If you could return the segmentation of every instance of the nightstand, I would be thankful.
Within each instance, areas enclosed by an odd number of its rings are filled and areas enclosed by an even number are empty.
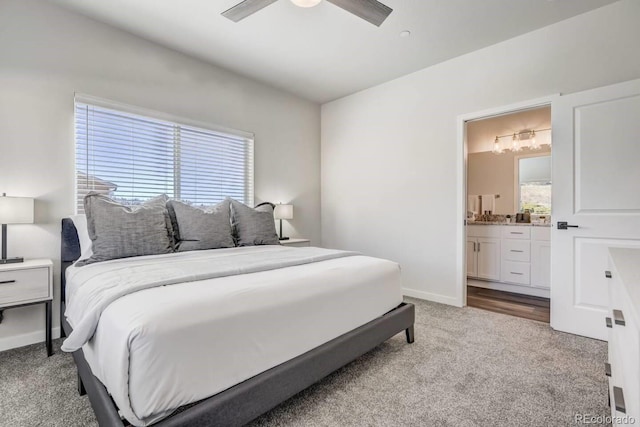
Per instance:
[[[310,241],[309,239],[299,238],[291,238],[287,240],[282,240],[281,239],[280,244],[285,246],[300,247],[309,247],[310,245]]]
[[[48,259],[34,259],[18,263],[0,265],[0,324],[2,320],[4,310],[12,308],[44,303],[46,307],[45,319],[46,325],[46,347],[48,356],[52,355],[52,311],[53,289],[53,262]]]

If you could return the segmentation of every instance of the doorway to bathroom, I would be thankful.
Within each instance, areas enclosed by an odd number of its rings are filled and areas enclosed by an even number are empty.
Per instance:
[[[492,311],[549,323],[550,316],[551,210],[552,181],[551,172],[552,147],[551,130],[551,105],[547,103],[465,120],[466,149],[465,154],[466,190],[465,199],[466,269],[465,292],[467,305]]]

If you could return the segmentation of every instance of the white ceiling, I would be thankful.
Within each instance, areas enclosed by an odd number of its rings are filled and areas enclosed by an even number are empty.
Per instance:
[[[327,2],[312,8],[298,8],[288,0],[280,0],[237,24],[219,15],[241,0],[48,0],[129,32],[194,56],[241,74],[273,85],[317,102],[324,102],[344,96],[455,57],[548,25],[611,3],[616,0],[382,0],[394,11],[379,28]],[[411,30],[411,36],[404,38],[398,35],[403,30]]]

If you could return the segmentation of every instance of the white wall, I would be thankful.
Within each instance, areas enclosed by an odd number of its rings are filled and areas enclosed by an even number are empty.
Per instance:
[[[304,236],[320,242],[320,109],[318,105],[212,66],[45,2],[26,0],[0,0],[0,192],[18,196],[36,197],[36,225],[9,226],[9,256],[53,258],[56,266],[54,326],[58,327],[60,220],[74,211],[74,162],[73,105],[74,91],[196,120],[255,133],[255,201],[294,202],[295,218],[284,232],[292,236]],[[44,307],[38,306],[7,310],[0,328],[0,350],[44,339]]]
[[[463,184],[455,171],[458,163],[456,116],[559,93],[568,93],[628,80],[640,77],[640,55],[636,54],[640,37],[640,0],[624,0],[611,5],[457,58],[324,105],[322,112],[322,243],[328,247],[350,249],[398,261],[401,265],[406,294],[453,304],[460,303],[456,281],[463,273],[458,271],[463,214],[458,211],[458,190]]]

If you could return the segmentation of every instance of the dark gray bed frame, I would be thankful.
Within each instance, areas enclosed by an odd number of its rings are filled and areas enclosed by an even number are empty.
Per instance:
[[[413,304],[403,303],[396,308],[376,319],[303,354],[204,400],[178,409],[173,415],[158,422],[154,426],[168,427],[187,426],[242,426],[369,351],[398,333],[405,331],[408,344],[414,342],[414,327],[415,309]],[[118,410],[103,384],[93,375],[81,349],[72,353],[78,370],[78,390],[81,395],[87,394],[100,426],[124,426],[129,424],[119,416]],[[65,271],[81,254],[76,228],[68,217],[62,220],[61,273],[61,324],[64,337],[73,331],[65,317]]]

